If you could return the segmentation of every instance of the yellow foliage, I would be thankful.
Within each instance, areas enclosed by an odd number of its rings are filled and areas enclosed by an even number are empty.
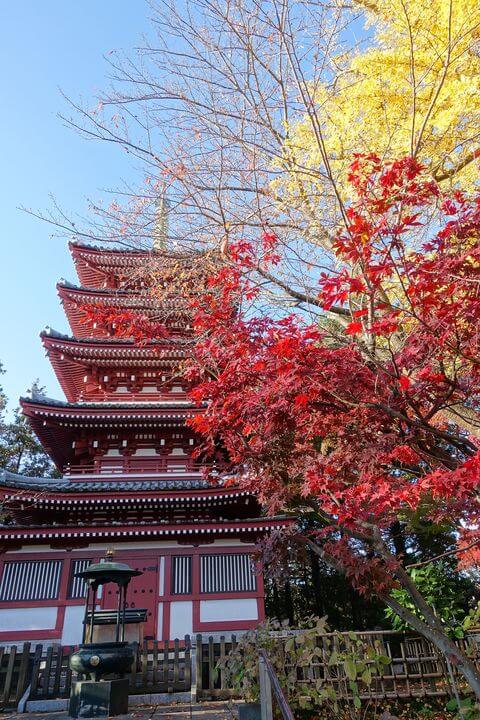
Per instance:
[[[480,146],[480,0],[357,0],[357,4],[363,7],[373,33],[373,40],[366,49],[339,61],[342,69],[335,83],[324,86],[315,92],[315,102],[334,176],[341,177],[355,152],[374,152],[388,159],[412,153],[428,166],[433,176],[442,181],[453,182],[467,188],[478,179],[478,164],[475,158]],[[309,118],[290,128],[290,140],[286,153],[295,162],[313,169],[325,167]],[[306,191],[305,183],[300,191],[298,176],[289,187],[290,194],[299,198]]]

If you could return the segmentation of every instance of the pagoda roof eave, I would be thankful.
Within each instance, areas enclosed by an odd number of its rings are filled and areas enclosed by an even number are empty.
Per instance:
[[[67,399],[71,403],[78,401],[84,391],[85,385],[85,377],[90,371],[92,367],[97,367],[103,370],[116,369],[120,365],[133,369],[153,369],[160,370],[169,369],[185,359],[186,351],[176,347],[172,348],[171,344],[159,342],[155,342],[140,346],[129,340],[123,341],[79,339],[51,331],[41,333],[42,342],[58,380]]]
[[[69,300],[76,303],[83,300],[83,296],[85,296],[85,302],[94,300],[98,300],[102,303],[108,303],[124,307],[129,307],[140,310],[147,310],[151,309],[157,313],[163,308],[181,310],[182,301],[177,298],[173,297],[169,300],[164,300],[160,302],[154,298],[150,298],[143,295],[141,291],[127,289],[93,288],[75,284],[62,279],[56,286],[59,297],[63,300]],[[187,314],[187,304],[183,301],[184,307],[183,312]],[[78,301],[74,296],[79,296]]]
[[[63,305],[72,332],[76,337],[87,338],[94,336],[105,338],[110,334],[104,329],[96,329],[93,322],[87,319],[82,306],[105,308],[114,308],[119,311],[125,311],[151,318],[158,322],[163,318],[168,328],[184,331],[188,328],[191,318],[191,314],[187,303],[176,298],[159,302],[152,298],[148,298],[140,292],[131,290],[119,290],[103,288],[89,288],[62,281],[57,284],[57,293]]]
[[[74,481],[70,479],[46,477],[41,478],[19,475],[5,470],[0,472],[0,497],[9,502],[19,500],[47,506],[80,504],[85,506],[104,505],[113,506],[117,505],[154,503],[163,504],[214,502],[256,497],[253,493],[233,486],[223,487],[221,483],[217,486],[202,480],[202,486],[193,488],[166,488],[158,481],[143,482],[125,481]],[[112,484],[116,487],[113,495],[111,488]],[[85,493],[84,485],[89,489]]]
[[[235,521],[215,522],[210,521],[200,522],[184,522],[176,524],[150,525],[141,526],[133,525],[78,527],[63,527],[47,528],[43,527],[23,528],[16,528],[12,526],[4,526],[0,528],[0,537],[2,541],[8,542],[52,540],[85,539],[91,542],[96,542],[112,538],[122,539],[126,540],[131,538],[148,540],[157,539],[171,539],[177,537],[209,536],[213,538],[231,535],[251,534],[260,535],[275,530],[287,529],[295,523],[295,518],[282,516],[259,518]]]
[[[142,428],[160,430],[164,428],[184,428],[187,420],[199,411],[191,402],[179,400],[153,403],[149,402],[87,403],[69,403],[42,397],[33,399],[21,398],[20,403],[42,445],[60,470],[68,463],[72,461],[73,453],[72,444],[79,429],[94,430],[110,429],[135,430]]]
[[[195,496],[212,494],[225,497],[239,493],[249,494],[234,487],[225,488],[223,484],[228,476],[218,477],[218,487],[201,477],[194,478],[188,477],[184,478],[178,477],[165,478],[154,480],[133,480],[127,476],[123,479],[96,479],[74,480],[68,476],[59,478],[23,476],[6,470],[0,470],[0,494],[12,498],[19,495],[23,498],[50,498],[52,501],[77,497],[84,504],[90,503],[89,496],[93,496],[91,502],[96,502],[96,498],[108,498],[110,503],[119,498],[135,498],[144,497],[148,499],[165,497],[167,492],[172,497],[185,497],[191,494]]]
[[[116,256],[134,256],[147,257],[154,252],[150,249],[133,248],[128,246],[120,247],[115,247],[106,245],[102,246],[91,243],[88,243],[76,241],[70,241],[68,245],[69,249],[72,254],[79,254],[84,253],[95,254],[101,256],[109,255]]]
[[[49,327],[40,332],[41,339],[45,342],[60,342],[70,344],[75,347],[99,347],[103,348],[140,350],[157,348],[163,346],[167,347],[171,346],[171,339],[149,340],[144,343],[140,346],[134,339],[130,338],[107,337],[103,338],[84,338],[78,337],[57,331]]]
[[[200,257],[206,253],[198,249],[188,250],[180,250],[174,251],[167,249],[155,248],[134,248],[126,245],[122,247],[103,246],[92,243],[88,243],[76,241],[69,241],[69,249],[72,254],[91,254],[103,258],[111,256],[113,258],[117,257],[118,259],[136,257],[144,259],[152,256],[156,258],[164,258],[168,261],[189,260],[193,258]]]
[[[124,416],[126,412],[130,417],[141,418],[147,413],[151,415],[159,414],[163,417],[185,417],[197,408],[196,404],[188,400],[163,400],[155,402],[142,402],[137,399],[133,401],[103,402],[82,402],[72,403],[43,396],[21,397],[20,402],[22,409],[48,413],[57,417],[75,415],[78,420],[82,415],[89,418],[93,415],[103,419],[111,414],[113,417]]]

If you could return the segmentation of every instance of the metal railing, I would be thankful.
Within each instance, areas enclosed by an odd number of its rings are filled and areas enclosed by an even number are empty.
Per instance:
[[[65,476],[92,475],[106,475],[131,474],[150,475],[198,473],[203,469],[204,465],[187,457],[175,456],[170,458],[152,457],[141,457],[137,458],[123,457],[100,458],[87,464],[68,464],[64,471]]]
[[[294,720],[294,716],[282,689],[278,678],[272,665],[269,660],[265,650],[259,649],[259,679],[260,693],[261,715],[262,720],[273,720],[273,696],[274,696],[284,720]]]

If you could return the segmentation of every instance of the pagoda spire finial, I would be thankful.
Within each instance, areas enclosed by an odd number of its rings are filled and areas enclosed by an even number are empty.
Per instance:
[[[155,251],[161,251],[166,249],[168,237],[168,201],[166,197],[166,191],[164,188],[156,201],[152,248]]]

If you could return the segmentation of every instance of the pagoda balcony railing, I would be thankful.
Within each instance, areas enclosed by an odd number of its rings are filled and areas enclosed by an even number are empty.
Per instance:
[[[101,457],[88,464],[68,464],[63,473],[68,476],[85,475],[114,475],[129,474],[152,475],[175,474],[188,474],[201,472],[205,465],[187,457],[183,458],[179,456],[171,457],[139,457],[122,456],[118,457]]]

